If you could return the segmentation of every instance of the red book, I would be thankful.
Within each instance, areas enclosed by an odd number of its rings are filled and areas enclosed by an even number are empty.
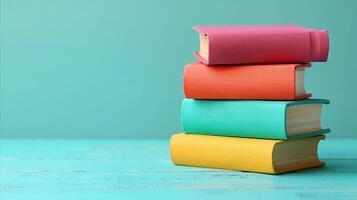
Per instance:
[[[255,65],[219,66],[207,66],[199,62],[185,65],[184,76],[184,91],[186,98],[201,99],[233,99],[256,100],[291,100],[304,99],[309,97],[312,95],[305,92],[304,83],[304,71],[306,67],[310,67],[310,63],[304,64],[277,64]]]
[[[325,30],[318,30],[310,29],[298,26],[211,26],[201,27],[192,27],[199,32],[200,42],[200,51],[194,54],[201,62],[207,65],[245,64],[288,63],[315,62],[324,62],[328,60],[329,42],[328,32]]]

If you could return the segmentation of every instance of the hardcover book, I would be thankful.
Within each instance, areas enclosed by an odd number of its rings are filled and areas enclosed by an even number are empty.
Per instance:
[[[310,66],[310,64],[277,64],[255,65],[220,66],[207,66],[198,62],[186,65],[184,72],[184,91],[186,98],[201,99],[239,99],[262,100],[291,100],[304,99],[312,96],[304,90],[304,78],[305,68]]]
[[[200,44],[200,51],[194,54],[202,63],[209,65],[240,64],[267,63],[282,63],[317,62],[324,62],[328,60],[329,42],[329,38],[327,30],[317,30],[291,25],[283,26],[197,26],[192,28],[199,32]]]
[[[308,137],[329,133],[329,129],[322,129],[320,120],[322,109],[322,104],[326,104],[330,101],[321,99],[311,99],[296,101],[266,101],[222,100],[202,100],[184,99],[181,112],[182,122],[182,126],[185,133],[211,135],[241,137],[284,140]]]
[[[268,140],[243,138],[184,134],[182,133],[173,135],[170,142],[170,149],[171,159],[174,164],[180,165],[193,166],[224,169],[255,172],[261,173],[276,174],[284,173],[309,168],[316,167],[324,165],[324,162],[320,161],[318,157],[317,150],[319,141],[325,138],[323,136],[319,136],[286,141],[280,140]]]

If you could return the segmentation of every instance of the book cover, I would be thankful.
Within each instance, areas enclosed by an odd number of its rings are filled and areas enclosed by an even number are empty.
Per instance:
[[[330,129],[322,129],[320,122],[322,108],[322,104],[326,104],[330,101],[321,99],[311,99],[296,101],[257,101],[235,100],[200,100],[186,99],[183,101],[181,113],[182,126],[185,133],[194,134],[214,135],[240,137],[270,139],[277,139],[284,140],[308,137],[328,133]]]
[[[194,54],[202,63],[209,65],[241,64],[264,63],[288,63],[311,62],[324,62],[328,60],[329,42],[328,30],[317,30],[291,25],[281,26],[197,26],[192,28],[199,32],[200,42],[200,51]]]
[[[269,140],[229,137],[182,134],[175,134],[171,137],[170,144],[170,151],[171,159],[174,164],[181,165],[214,168],[234,170],[255,172],[273,174],[277,174],[304,169],[321,166],[325,164],[318,159],[317,150],[319,141],[325,137],[321,136],[286,141],[278,140]]]
[[[277,64],[255,65],[214,66],[207,66],[199,62],[186,65],[184,72],[184,91],[186,98],[201,99],[233,99],[268,100],[293,100],[309,98],[311,94],[305,92],[304,83],[304,72],[306,67],[310,67],[310,64]]]

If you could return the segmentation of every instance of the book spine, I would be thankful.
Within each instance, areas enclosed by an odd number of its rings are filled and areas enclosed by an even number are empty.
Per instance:
[[[240,32],[228,34],[216,34],[212,33],[208,35],[209,45],[209,59],[205,60],[197,53],[194,55],[202,62],[209,65],[231,64],[272,63],[284,63],[307,62],[322,62],[327,61],[329,48],[328,33],[326,30],[315,30],[307,29],[305,30],[299,30],[288,32],[264,32],[250,33]]]
[[[326,30],[323,30],[319,31],[313,31],[310,33],[311,39],[311,53],[312,59],[310,60],[315,61],[326,62],[328,58],[329,46],[329,38],[328,33]]]
[[[182,126],[185,133],[198,134],[229,136],[254,138],[275,139],[287,140],[285,125],[285,114],[286,104],[281,102],[260,102],[248,101],[225,101],[203,100],[184,99],[181,112],[182,122]]]
[[[275,140],[262,140],[214,136],[196,135],[180,134],[176,134],[171,137],[170,146],[170,150],[171,160],[178,165],[182,165],[204,167],[225,169],[256,172],[273,174],[275,173],[272,160],[273,156],[273,151],[274,145],[279,141]]]
[[[299,97],[295,95],[295,72],[297,67],[308,67],[310,64],[282,64],[260,65],[225,66],[207,66],[200,63],[194,63],[186,65],[184,72],[184,91],[186,98],[201,99],[243,99],[247,100],[251,99],[258,100],[291,100],[302,99],[310,97],[310,93]]]

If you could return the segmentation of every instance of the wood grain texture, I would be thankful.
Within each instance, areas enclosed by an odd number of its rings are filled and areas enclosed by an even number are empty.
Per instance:
[[[301,171],[277,176],[233,171],[176,166],[171,163],[168,150],[168,141],[160,140],[0,140],[1,157],[0,162],[0,200],[26,199],[28,200],[37,199],[140,199],[190,199],[194,200],[203,199],[207,200],[214,199],[332,199],[357,199],[357,140],[339,140],[327,139],[321,143],[320,150],[321,159],[328,163],[325,167]]]

